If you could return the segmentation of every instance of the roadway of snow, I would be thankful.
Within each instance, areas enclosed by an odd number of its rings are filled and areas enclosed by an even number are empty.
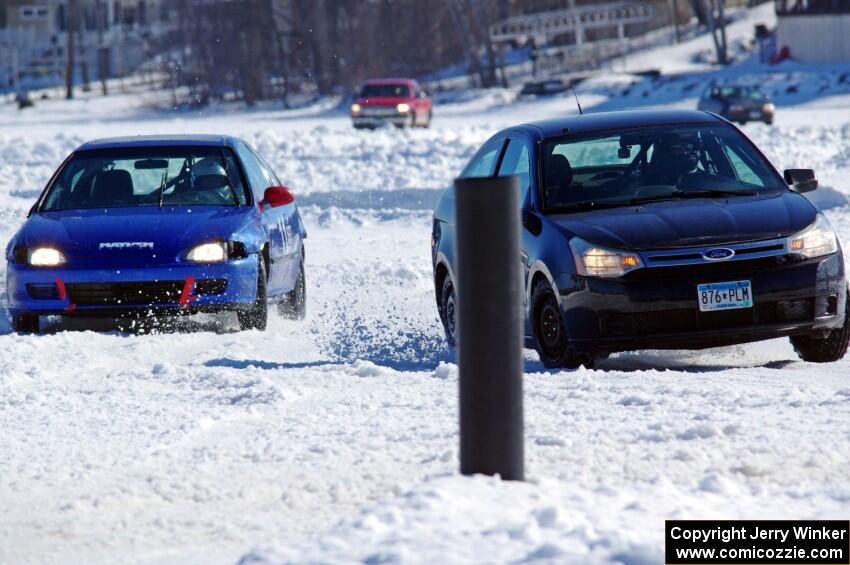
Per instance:
[[[824,367],[799,362],[786,340],[700,352],[633,353],[614,356],[598,370],[546,372],[531,351],[526,353],[527,484],[457,476],[457,371],[437,321],[429,263],[430,207],[479,144],[496,129],[516,122],[574,112],[571,97],[515,103],[506,91],[440,108],[432,130],[355,132],[341,114],[262,110],[178,117],[137,110],[136,94],[66,102],[45,101],[21,114],[9,105],[0,109],[0,240],[8,241],[54,168],[79,142],[92,137],[132,133],[217,132],[241,135],[257,146],[298,193],[308,227],[309,318],[302,323],[272,318],[268,332],[235,332],[232,320],[196,319],[188,331],[144,335],[124,334],[105,324],[55,322],[44,336],[14,336],[3,314],[0,325],[0,563],[86,563],[381,562],[504,562],[659,563],[664,518],[845,518],[850,502],[850,399],[849,360]],[[850,100],[838,89],[830,99],[779,109],[776,128],[754,125],[744,128],[779,167],[815,166],[826,188],[814,194],[845,242],[850,242],[847,172],[850,165]],[[5,303],[5,273],[0,271],[0,299]],[[694,104],[682,94],[675,104]]]

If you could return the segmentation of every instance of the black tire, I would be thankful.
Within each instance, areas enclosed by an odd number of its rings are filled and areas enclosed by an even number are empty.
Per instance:
[[[13,316],[12,321],[12,328],[15,332],[25,334],[37,334],[40,330],[39,316],[32,314],[23,314],[19,315]]]
[[[769,126],[772,126],[774,121],[772,117],[770,118],[765,119],[765,124]]]
[[[443,323],[447,343],[451,347],[456,346],[457,326],[457,321],[456,317],[457,311],[457,297],[453,283],[448,273],[443,282],[440,295],[440,316]]]
[[[237,316],[239,324],[241,330],[249,330],[254,329],[264,331],[267,325],[268,312],[267,297],[267,278],[265,264],[262,256],[258,256],[258,274],[256,298],[250,309],[246,310],[237,310]]]
[[[554,291],[547,281],[540,280],[536,283],[531,295],[531,319],[536,348],[542,363],[548,368],[562,368],[575,369],[583,364],[592,365],[592,355],[583,361],[567,344],[567,331],[558,301]]]
[[[433,117],[433,113],[430,109],[429,111],[428,118],[424,125],[422,127],[428,129],[426,128],[430,128],[432,121]]]
[[[844,325],[840,328],[830,331],[826,337],[821,338],[805,336],[790,337],[790,341],[798,355],[803,361],[817,363],[829,363],[841,360],[846,354],[850,340],[850,292],[848,292],[848,300],[845,307]]]
[[[286,295],[283,301],[278,304],[278,311],[280,315],[286,318],[296,320],[303,320],[306,316],[307,307],[306,300],[306,280],[304,262],[303,254],[299,268],[299,274],[294,289]]]

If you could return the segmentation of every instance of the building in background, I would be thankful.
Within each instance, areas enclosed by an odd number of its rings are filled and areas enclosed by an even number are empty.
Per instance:
[[[172,3],[167,0],[0,0],[0,89],[5,91],[50,86],[62,83],[66,72],[68,33],[72,8],[77,20],[75,39],[75,79],[77,83],[112,76],[120,76],[135,69],[150,57],[152,43],[174,28]]]
[[[794,60],[811,63],[829,63],[850,62],[850,3],[846,0],[776,0],[777,25],[776,40],[778,51],[785,52]]]

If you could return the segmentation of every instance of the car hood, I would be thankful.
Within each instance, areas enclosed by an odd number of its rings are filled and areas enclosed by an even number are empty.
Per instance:
[[[46,212],[33,215],[26,223],[17,238],[17,243],[29,246],[48,245],[57,247],[64,253],[70,264],[82,265],[91,263],[112,265],[133,264],[172,264],[192,246],[210,241],[231,239],[247,224],[251,207],[144,207]]]
[[[690,246],[722,244],[786,237],[802,230],[814,222],[816,214],[814,206],[802,196],[789,190],[771,194],[722,198],[697,198],[685,200],[656,202],[636,206],[548,216],[549,220],[570,237],[574,235],[598,245],[631,250],[662,249]]]

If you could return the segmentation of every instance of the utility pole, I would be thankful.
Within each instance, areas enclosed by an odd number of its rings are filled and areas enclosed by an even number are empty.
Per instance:
[[[74,95],[73,90],[75,62],[75,49],[74,38],[76,30],[76,23],[77,0],[68,0],[67,9],[67,23],[66,27],[67,39],[66,91],[66,99],[72,99]]]
[[[524,480],[522,313],[523,280],[519,263],[521,226],[518,177],[457,179],[455,183],[456,205],[457,309],[460,431],[460,472],[465,475],[477,474],[498,475],[505,480]]]
[[[82,88],[84,92],[88,92],[90,87],[88,59],[85,46],[85,37],[86,19],[84,15],[88,7],[77,5],[78,13],[77,15],[78,19],[77,23],[78,45],[82,75]]]
[[[104,39],[105,27],[107,23],[109,9],[107,4],[101,0],[97,0],[95,11],[97,20],[98,38],[98,75],[100,79],[103,97],[108,95],[108,87],[107,80],[109,72],[109,53],[104,43]]]
[[[681,37],[679,24],[678,11],[678,0],[670,0],[671,4],[671,9],[675,32],[675,41],[678,45],[681,41]]]

